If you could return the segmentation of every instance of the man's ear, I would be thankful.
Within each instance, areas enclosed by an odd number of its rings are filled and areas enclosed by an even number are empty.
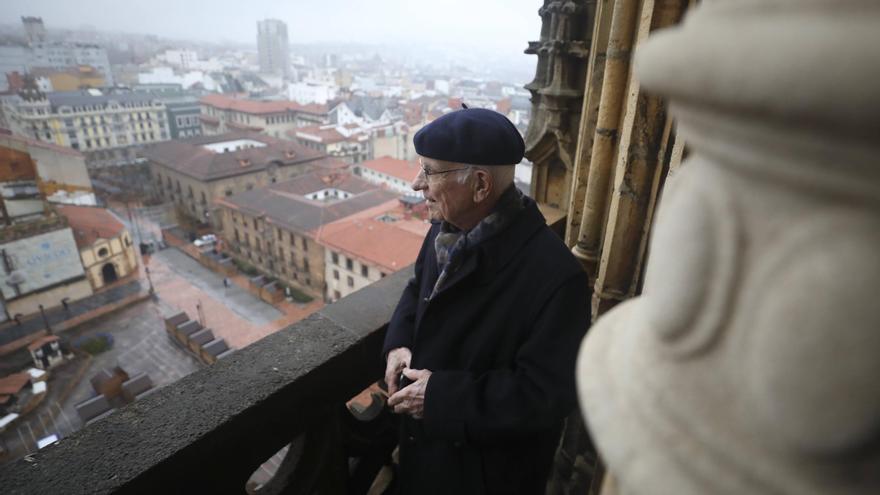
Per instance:
[[[474,202],[479,203],[488,199],[490,196],[494,185],[492,181],[492,176],[484,170],[477,169],[474,175],[475,179],[474,188]]]

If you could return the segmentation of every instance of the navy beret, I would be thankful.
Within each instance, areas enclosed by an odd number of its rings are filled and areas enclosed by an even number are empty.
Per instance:
[[[506,117],[495,111],[479,108],[465,108],[441,116],[419,130],[414,137],[414,144],[417,155],[438,160],[475,165],[516,165],[523,159],[525,146],[519,131]]]

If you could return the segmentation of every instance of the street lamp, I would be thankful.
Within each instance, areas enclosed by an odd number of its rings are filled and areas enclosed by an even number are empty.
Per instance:
[[[42,304],[38,305],[45,327],[49,335],[53,335],[53,332],[46,315]]]
[[[145,272],[149,285],[149,294],[152,295],[154,294],[154,289],[150,275],[150,272],[149,267],[145,266]]]

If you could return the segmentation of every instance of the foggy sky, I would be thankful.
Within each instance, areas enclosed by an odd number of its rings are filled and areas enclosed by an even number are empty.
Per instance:
[[[528,42],[539,37],[540,19],[536,12],[544,0],[204,0],[200,1],[188,0],[4,0],[0,12],[0,23],[20,25],[20,16],[27,15],[42,17],[47,28],[78,28],[89,26],[102,30],[112,30],[210,42],[231,41],[255,43],[257,19],[277,18],[287,23],[290,43],[330,42],[477,45],[487,48],[514,47],[520,54]]]

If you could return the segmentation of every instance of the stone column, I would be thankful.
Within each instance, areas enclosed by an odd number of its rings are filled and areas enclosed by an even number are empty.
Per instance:
[[[540,203],[562,210],[568,205],[574,153],[576,149],[586,67],[585,60],[587,56],[596,0],[546,0],[538,13],[543,19],[540,41],[530,43],[525,53],[539,55],[535,79],[525,87],[532,95],[532,112],[530,125],[525,137],[526,156],[534,163],[531,188],[533,197]]]
[[[642,296],[617,305],[596,323],[583,343],[577,371],[581,405],[591,433],[615,483],[606,483],[605,494],[880,494],[880,304],[876,301],[880,280],[880,57],[880,2],[861,0],[705,0],[680,27],[659,32],[637,51],[636,72],[645,88],[665,97],[691,152],[685,164],[667,184],[654,227]]]

